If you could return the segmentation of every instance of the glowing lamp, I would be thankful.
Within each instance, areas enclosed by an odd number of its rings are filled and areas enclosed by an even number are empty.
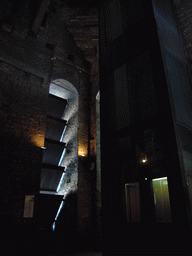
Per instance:
[[[141,163],[142,161],[142,163],[146,163],[147,162],[147,158],[146,153],[142,155]]]

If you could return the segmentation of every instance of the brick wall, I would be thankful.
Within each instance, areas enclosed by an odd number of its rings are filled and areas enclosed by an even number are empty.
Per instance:
[[[25,194],[37,194],[39,190],[40,181],[41,151],[40,147],[44,145],[45,124],[46,118],[47,94],[47,89],[43,79],[21,70],[1,61],[0,64],[0,113],[1,119],[0,134],[2,143],[1,144],[1,156],[2,184],[1,186],[3,193],[1,193],[3,202],[5,202],[5,205],[1,212],[4,215],[8,214],[17,219],[21,219],[23,214],[24,198]]]
[[[70,33],[65,29],[63,20],[53,15],[50,18],[48,25],[44,30],[40,30],[35,37],[29,35],[29,28],[22,26],[10,26],[5,23],[2,24],[0,32],[0,40],[1,44],[0,55],[0,81],[1,85],[0,96],[1,138],[3,138],[4,144],[1,148],[1,153],[3,152],[1,159],[1,164],[4,175],[2,179],[2,186],[3,190],[2,197],[6,202],[4,209],[0,212],[5,215],[8,214],[18,216],[22,218],[25,194],[38,194],[40,182],[41,152],[40,147],[44,146],[44,141],[46,121],[47,101],[50,81],[60,78],[71,82],[77,90],[79,94],[79,106],[78,119],[79,123],[78,140],[79,153],[88,154],[88,135],[89,115],[88,90],[90,83],[89,64],[84,58],[83,53],[76,45]],[[91,197],[88,196],[88,203],[85,202],[90,190],[88,185],[87,169],[82,165],[78,171],[80,176],[78,187],[80,192],[78,196],[79,214],[81,228],[85,230],[90,224],[90,213]],[[71,163],[70,167],[71,173],[74,168],[74,164],[77,171],[77,160],[76,163]],[[77,173],[73,174],[75,181],[77,187]],[[73,54],[73,60],[67,59],[69,54]],[[50,49],[47,44],[51,44],[54,48]],[[71,191],[78,188],[71,187]],[[78,141],[73,141],[73,145]]]

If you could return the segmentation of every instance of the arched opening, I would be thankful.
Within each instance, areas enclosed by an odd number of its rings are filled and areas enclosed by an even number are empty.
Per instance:
[[[72,192],[77,192],[78,172],[78,105],[79,97],[76,88],[69,82],[63,79],[55,79],[50,83],[49,92],[46,129],[45,136],[45,146],[44,148],[41,175],[40,194],[45,194],[52,197],[52,201],[57,201],[55,196],[60,198],[60,204],[57,203],[56,209],[54,217],[52,215],[52,228],[54,231],[57,219],[63,207],[65,197]]]
[[[65,197],[69,192],[77,190],[78,170],[78,104],[79,98],[78,93],[76,89],[72,84],[67,81],[63,79],[56,79],[51,82],[49,90],[49,94],[51,94],[60,98],[67,100],[67,104],[63,113],[62,119],[67,121],[67,124],[64,129],[62,135],[60,139],[61,142],[66,143],[66,146],[60,159],[59,165],[65,168],[65,173],[61,179],[58,185],[57,189],[57,193]]]

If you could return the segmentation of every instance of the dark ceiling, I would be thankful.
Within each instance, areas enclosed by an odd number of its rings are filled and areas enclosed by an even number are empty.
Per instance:
[[[98,37],[99,33],[98,22],[98,2],[90,0],[91,1],[86,0],[82,1],[76,0],[41,0],[43,1],[35,0],[22,0],[18,2],[11,0],[7,1],[5,0],[0,2],[0,26],[4,22],[13,26],[15,25],[24,26],[30,28],[34,34],[37,34],[41,26],[46,24],[47,17],[49,12],[56,13],[62,9],[62,17],[68,31],[71,32],[78,46],[84,51],[85,57],[88,61],[92,62],[96,56],[98,48]]]
[[[97,7],[88,9],[78,8],[71,9],[67,7],[65,8],[64,9],[66,14],[65,14],[63,18],[65,22],[66,26],[66,27],[73,35],[74,39],[79,47],[85,51],[85,54],[87,58],[91,63],[93,59],[94,59],[97,53],[99,42],[98,38],[99,36],[98,15],[98,9]]]

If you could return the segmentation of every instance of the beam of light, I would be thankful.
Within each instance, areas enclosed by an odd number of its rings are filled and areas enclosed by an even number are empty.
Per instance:
[[[63,142],[63,140],[66,129],[67,126],[66,125],[63,131],[62,135],[60,139],[60,142]]]
[[[72,191],[77,191],[77,185],[78,177],[78,173],[76,172],[72,174],[71,177],[71,181],[72,182],[68,183],[68,185],[64,187],[63,185],[60,190],[57,194],[58,195],[62,195],[64,200],[66,196],[66,195],[70,193]]]
[[[66,148],[64,148],[64,149],[59,162],[58,165],[59,166],[60,166],[63,160],[66,150]]]
[[[52,227],[52,231],[56,230],[55,229],[55,222],[53,222]]]
[[[55,222],[56,221],[58,217],[63,206],[63,203],[65,202],[62,201],[59,208],[55,218]]]
[[[63,172],[59,183],[57,188],[56,192],[57,194],[60,189],[61,185],[63,182],[63,180],[65,173]]]

